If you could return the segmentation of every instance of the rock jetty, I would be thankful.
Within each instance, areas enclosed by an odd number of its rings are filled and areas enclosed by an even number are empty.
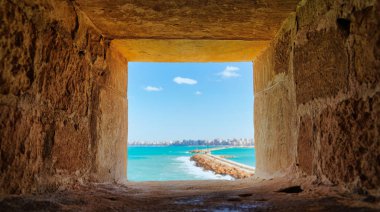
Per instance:
[[[218,174],[226,175],[230,175],[236,179],[242,179],[247,178],[253,176],[253,171],[250,171],[235,165],[232,163],[225,162],[222,158],[220,158],[206,154],[197,154],[193,156],[192,155],[191,160],[195,162],[198,167],[201,167],[206,170],[210,170]]]

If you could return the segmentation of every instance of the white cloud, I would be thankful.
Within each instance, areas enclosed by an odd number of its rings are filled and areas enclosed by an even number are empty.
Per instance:
[[[148,86],[143,89],[150,92],[155,91],[160,91],[163,89],[160,87]]]
[[[183,84],[192,85],[197,84],[197,81],[193,79],[188,78],[176,77],[172,80],[176,83],[179,84]]]
[[[196,90],[195,95],[202,95],[202,92],[201,91],[197,91]]]
[[[238,77],[241,75],[236,72],[241,69],[237,68],[239,67],[232,66],[228,66],[221,72],[217,74],[219,75],[223,78],[231,78]]]

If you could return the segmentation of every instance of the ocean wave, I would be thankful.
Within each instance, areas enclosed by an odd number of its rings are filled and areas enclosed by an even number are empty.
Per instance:
[[[194,176],[195,178],[205,180],[215,179],[226,180],[234,180],[234,178],[228,175],[224,175],[216,174],[215,173],[211,171],[203,170],[202,168],[195,165],[195,162],[190,160],[190,157],[186,156],[179,156],[181,157],[177,157],[176,160],[181,162],[180,167],[182,169],[187,173],[188,173]]]

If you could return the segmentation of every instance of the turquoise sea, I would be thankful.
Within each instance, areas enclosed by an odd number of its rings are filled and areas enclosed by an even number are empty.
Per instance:
[[[201,168],[196,166],[194,162],[189,159],[193,155],[189,153],[190,150],[201,149],[205,149],[205,147],[187,146],[165,146],[161,147],[157,146],[128,146],[128,158],[127,177],[129,181],[158,181],[181,180],[201,180],[214,179],[233,180],[233,177],[218,175],[210,171],[205,171]],[[227,158],[230,160],[255,167],[255,149],[251,148],[240,148],[232,148],[220,150],[212,151],[212,154],[217,155],[224,155],[233,156],[233,158]]]

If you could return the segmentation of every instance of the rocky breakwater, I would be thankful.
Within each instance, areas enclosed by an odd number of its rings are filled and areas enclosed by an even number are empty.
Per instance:
[[[218,174],[226,175],[230,175],[236,179],[242,179],[247,178],[253,176],[253,168],[250,170],[243,167],[241,167],[233,162],[229,162],[228,160],[207,154],[196,154],[191,157],[191,160],[195,162],[198,167],[202,167],[203,169],[212,171]]]

